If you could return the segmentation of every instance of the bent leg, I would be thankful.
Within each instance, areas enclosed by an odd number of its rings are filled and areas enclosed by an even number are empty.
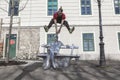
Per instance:
[[[69,32],[70,28],[70,27],[67,21],[65,20],[63,23],[64,27],[65,25]]]
[[[65,25],[69,32],[70,33],[72,33],[73,32],[75,28],[73,26],[70,30],[70,27],[67,21],[65,20],[63,23],[63,25]]]
[[[48,27],[49,30],[51,27],[54,23],[54,19],[51,19],[51,20],[47,27]]]
[[[51,20],[48,25],[49,26],[44,26],[45,31],[48,32],[49,28],[54,24],[54,20],[52,18]]]

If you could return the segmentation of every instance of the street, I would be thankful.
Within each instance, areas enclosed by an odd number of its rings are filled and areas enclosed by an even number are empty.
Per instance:
[[[120,80],[120,61],[107,61],[107,65],[104,67],[99,67],[97,66],[99,61],[81,61],[80,59],[80,61],[76,63],[77,62],[72,61],[71,65],[69,67],[65,68],[61,69],[63,68],[55,69],[57,70],[52,69],[44,70],[42,67],[42,62],[40,61],[27,61],[27,64],[14,65],[2,66],[1,64],[0,69],[0,80]]]

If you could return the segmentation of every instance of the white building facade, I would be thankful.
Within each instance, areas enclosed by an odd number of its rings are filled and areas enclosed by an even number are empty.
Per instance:
[[[33,43],[36,43],[35,50],[39,49],[39,52],[42,52],[43,50],[40,46],[40,45],[45,44],[47,44],[48,36],[55,34],[55,27],[50,28],[49,32],[45,32],[43,27],[44,25],[48,25],[50,20],[51,20],[53,13],[58,10],[58,9],[61,5],[63,9],[63,11],[66,15],[66,19],[71,27],[75,26],[75,31],[71,34],[70,35],[65,26],[62,29],[60,34],[59,35],[59,40],[66,44],[79,46],[79,50],[75,51],[75,55],[80,55],[80,59],[83,60],[98,60],[100,55],[100,48],[99,44],[100,42],[99,35],[100,37],[99,20],[98,5],[97,0],[20,0],[20,2],[18,10],[21,10],[18,16],[14,16],[14,18],[13,22],[15,22],[13,25],[13,35],[14,33],[18,35],[19,31],[17,30],[19,29],[23,31],[24,35],[21,33],[21,37],[26,36],[28,36],[24,32],[25,28],[30,30],[34,33],[36,33],[36,35],[31,35],[28,39],[29,40],[34,36]],[[101,10],[102,18],[103,38],[104,36],[103,41],[105,43],[104,47],[106,60],[107,59],[109,59],[120,60],[120,12],[120,0],[101,0]],[[2,20],[2,34],[1,39],[4,39],[4,45],[6,44],[5,41],[5,37],[8,31],[4,31],[9,27],[9,7],[9,0],[0,0],[0,17]],[[18,47],[19,42],[18,37],[16,43],[17,43],[16,47]],[[20,46],[20,50],[26,47],[25,44],[24,46]],[[18,56],[19,52],[20,51],[16,50],[17,51],[16,56]],[[29,51],[26,53],[30,53],[32,54],[31,50],[27,50]],[[3,53],[3,57],[5,57],[5,53]],[[36,40],[37,38],[37,44],[34,40]],[[19,38],[23,41],[25,40],[23,39]],[[62,53],[66,54],[66,51]]]

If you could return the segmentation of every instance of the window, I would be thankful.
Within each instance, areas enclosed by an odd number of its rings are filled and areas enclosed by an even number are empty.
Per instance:
[[[94,38],[93,33],[83,33],[83,51],[94,51]]]
[[[91,15],[91,0],[81,0],[81,14],[84,15]]]
[[[14,1],[13,5],[14,3],[14,15],[13,13],[14,16],[18,16],[19,4],[19,0],[13,0]],[[12,4],[12,0],[11,0],[9,2],[9,8],[8,17],[9,15],[10,17],[11,13],[12,7],[11,9]]]
[[[48,16],[50,16],[54,14],[57,10],[58,8],[58,0],[48,0]]]
[[[55,34],[47,34],[47,44],[53,42],[55,40],[55,36],[54,38]]]
[[[115,13],[116,14],[120,14],[120,0],[114,0]]]
[[[120,33],[119,31],[118,36],[119,48],[120,50]]]

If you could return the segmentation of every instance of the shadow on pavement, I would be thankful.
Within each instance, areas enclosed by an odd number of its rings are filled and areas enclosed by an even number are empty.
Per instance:
[[[23,68],[19,66],[17,67],[22,70],[22,73],[15,78],[14,80],[20,80],[27,75],[27,77],[28,75],[31,79],[36,80],[35,77],[34,77],[29,73],[31,72],[42,66],[42,63],[38,62],[35,62],[35,63],[28,65],[27,66]]]
[[[23,61],[19,61],[11,60],[13,61],[9,61],[9,63],[7,63],[4,61],[0,61],[0,66],[7,66],[18,65],[27,64],[27,62]]]
[[[103,67],[98,67],[96,62],[84,61],[84,64],[83,62],[81,66],[81,64],[75,65],[71,65],[71,68],[73,69],[68,68],[67,70],[69,70],[69,73],[66,73],[65,70],[61,70],[64,72],[62,74],[66,76],[68,79],[69,80],[116,80],[120,79],[120,67],[119,65],[117,65],[119,68],[116,68],[116,65],[108,64],[107,65],[106,67],[102,68]],[[116,64],[118,64],[117,62]]]
[[[34,62],[33,60],[33,62],[23,65],[17,65],[17,67],[13,69],[11,65],[11,67],[7,67],[7,69],[5,68],[3,69],[10,70],[15,70],[11,72],[10,72],[8,76],[8,72],[0,73],[3,74],[2,76],[4,76],[4,77],[0,78],[3,80],[7,80],[13,76],[14,74],[13,80],[120,80],[120,66],[119,61],[107,61],[107,66],[105,67],[98,67],[97,64],[98,66],[98,61],[80,61],[77,63],[73,62],[69,67],[56,69],[54,70],[55,69],[50,69],[46,70],[42,69],[42,62]],[[5,76],[4,75],[7,74],[5,75],[7,76]],[[2,68],[1,69],[2,71]],[[16,74],[17,73],[19,74]]]

